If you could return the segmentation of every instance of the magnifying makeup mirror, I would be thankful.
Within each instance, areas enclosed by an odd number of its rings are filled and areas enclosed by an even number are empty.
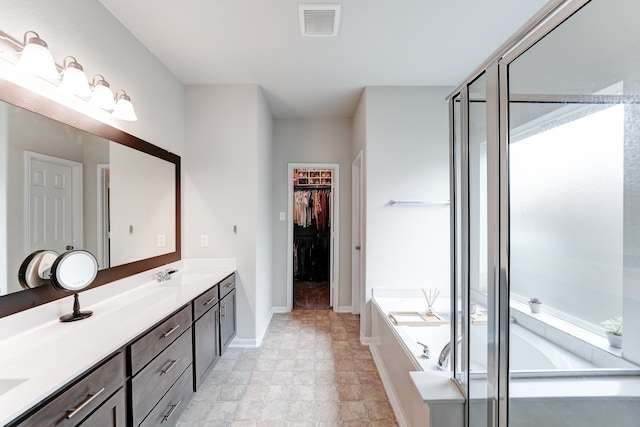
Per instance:
[[[38,250],[29,255],[22,263],[18,272],[18,280],[23,289],[31,289],[51,282],[50,276],[51,272],[51,268],[53,264],[58,257],[58,253],[51,250]]]
[[[90,311],[80,311],[78,292],[82,290],[91,284],[97,275],[98,267],[97,260],[90,252],[83,250],[73,250],[64,253],[56,259],[51,267],[51,282],[55,289],[65,292],[74,293],[74,300],[73,313],[67,314],[60,317],[60,321],[65,322],[76,321],[90,317],[93,313]]]

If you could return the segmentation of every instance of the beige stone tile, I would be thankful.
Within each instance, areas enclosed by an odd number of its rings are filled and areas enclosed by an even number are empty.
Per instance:
[[[370,425],[371,424],[367,421],[360,420],[357,420],[353,421],[346,421],[341,423],[341,427],[369,427]]]
[[[314,371],[314,383],[320,385],[336,385],[336,373],[329,371]]]
[[[218,397],[217,401],[239,401],[245,394],[246,390],[248,386],[246,385],[231,385],[227,384],[221,392]]]
[[[305,348],[305,349],[298,350],[296,354],[296,359],[305,360],[314,360],[315,358],[315,352],[316,354],[315,348],[313,349],[309,349]]]
[[[262,410],[260,421],[285,421],[289,406],[288,402],[284,401],[270,401],[266,402]]]
[[[349,349],[339,349],[333,351],[333,359],[336,360],[352,360],[354,359],[353,355],[353,351]]]
[[[206,421],[219,421],[230,422],[232,421],[239,403],[238,401],[228,401],[226,402],[216,402],[212,403],[210,410],[206,417]]]
[[[356,372],[344,371],[339,371],[335,373],[335,380],[336,384],[340,385],[349,384],[360,384],[358,376]]]
[[[396,420],[391,406],[388,401],[365,401],[365,408],[366,408],[369,420],[373,421],[384,420]]]
[[[277,371],[293,371],[293,370],[295,366],[295,359],[286,359],[282,360],[278,359],[272,363],[272,370]]]
[[[332,359],[317,359],[315,362],[315,368],[314,366],[315,371],[335,371],[335,361]]]
[[[295,362],[294,371],[306,371],[313,372],[315,368],[315,360],[313,359],[296,359]]]
[[[305,421],[310,422],[315,420],[315,411],[316,405],[314,401],[290,401],[286,418],[287,421]]]
[[[396,421],[394,420],[380,420],[376,421],[373,421],[370,423],[371,427],[397,427],[398,425]]]
[[[258,401],[263,402],[268,394],[270,389],[269,390],[270,385],[250,384],[247,388],[243,397],[243,401]]]
[[[261,418],[265,403],[261,401],[255,401],[245,400],[240,402],[234,417],[234,421],[253,421],[254,423]]]
[[[335,360],[335,370],[338,371],[354,371],[356,366],[354,361],[349,359],[339,359]]]
[[[271,371],[265,371],[267,370],[263,371],[256,371],[252,372],[250,382],[250,384],[259,384],[266,385],[270,384],[271,378]]]
[[[374,361],[372,360],[361,359],[357,359],[356,361],[355,359],[355,370],[360,371],[376,371],[376,367]]]
[[[338,386],[339,400],[342,401],[363,401],[364,397],[362,386],[358,384],[345,384]]]
[[[339,406],[338,402],[330,401],[316,401],[314,414],[315,420],[320,426],[322,422],[339,422]]]
[[[309,385],[315,383],[315,373],[312,371],[295,371],[293,374],[293,384],[300,385]]]
[[[278,352],[277,358],[280,360],[292,359],[296,359],[297,357],[297,350],[295,349],[279,349]]]
[[[260,352],[260,356],[259,359],[264,360],[275,360],[278,358],[279,350],[278,348],[265,348]]]
[[[258,371],[273,371],[274,365],[276,360],[274,358],[273,360],[269,359],[261,359],[256,361],[255,370]]]
[[[377,372],[378,371],[357,371],[357,376],[359,380],[360,383],[378,384],[378,385],[382,384],[379,376]]]
[[[304,401],[312,401],[316,400],[315,390],[315,386],[311,384],[298,384],[294,385],[291,385],[289,389],[289,402]]]
[[[339,400],[339,395],[337,386],[333,384],[314,384],[315,397],[316,401],[320,402],[321,401],[331,401],[335,402]]]
[[[254,370],[257,363],[257,359],[244,359],[242,360],[238,360],[232,372],[239,371],[252,371]]]
[[[363,397],[365,401],[387,401],[388,399],[384,388],[381,384],[371,383],[362,383]]]
[[[365,406],[363,401],[356,401],[354,402],[339,402],[338,406],[339,410],[339,420],[344,421],[359,421],[368,420]]]
[[[294,372],[291,370],[284,370],[280,371],[273,371],[271,374],[271,384],[278,385],[288,385],[293,384],[294,380]]]

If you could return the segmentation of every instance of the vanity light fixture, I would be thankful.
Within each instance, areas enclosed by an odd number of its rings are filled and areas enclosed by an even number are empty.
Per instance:
[[[60,84],[60,88],[70,93],[83,98],[89,98],[92,94],[92,92],[82,66],[77,61],[75,57],[71,56],[64,57],[63,65],[62,80]]]
[[[113,112],[113,116],[120,119],[127,121],[137,121],[137,117],[135,113],[131,99],[124,90],[119,90],[116,94],[116,103],[115,108]]]
[[[23,41],[24,41],[22,50],[19,61],[16,65],[19,70],[51,81],[56,81],[60,79],[60,75],[58,72],[55,62],[46,42],[40,38],[36,32],[32,31],[27,31],[24,35]]]
[[[107,112],[112,112],[113,116],[121,120],[132,121],[137,120],[131,99],[124,90],[118,91],[116,97],[102,74],[95,75],[90,85],[82,67],[73,56],[64,57],[63,66],[56,64],[46,43],[35,31],[27,31],[24,35],[22,42],[0,30],[0,58],[15,66],[21,72],[39,77],[68,93],[72,94]]]
[[[92,90],[92,94],[89,99],[89,103],[104,110],[111,112],[115,109],[115,105],[114,96],[109,84],[102,75],[95,75],[91,83]]]

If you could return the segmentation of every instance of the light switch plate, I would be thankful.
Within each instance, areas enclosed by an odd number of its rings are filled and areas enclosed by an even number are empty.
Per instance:
[[[209,245],[209,240],[208,235],[204,234],[203,233],[200,237],[200,246],[203,247],[208,247]]]
[[[286,212],[281,212],[280,211],[279,216],[280,221],[285,221],[286,218],[285,213]]]

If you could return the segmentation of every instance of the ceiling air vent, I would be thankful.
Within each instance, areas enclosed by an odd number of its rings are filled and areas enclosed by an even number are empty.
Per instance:
[[[305,36],[333,36],[337,35],[339,25],[340,13],[340,4],[334,3],[301,3],[299,6],[299,17],[301,34]]]

